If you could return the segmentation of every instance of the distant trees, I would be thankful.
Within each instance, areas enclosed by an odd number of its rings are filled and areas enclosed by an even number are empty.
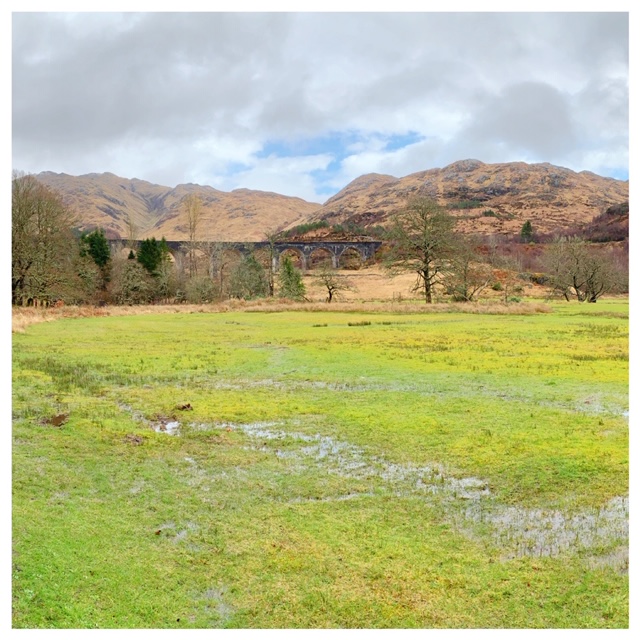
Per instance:
[[[448,261],[454,248],[455,240],[454,228],[455,220],[445,209],[432,200],[424,198],[417,198],[410,201],[405,209],[393,217],[392,225],[387,235],[388,243],[387,268],[391,271],[410,271],[416,273],[417,279],[412,291],[419,291],[424,297],[426,303],[432,303],[435,286],[442,282],[448,267]]]
[[[306,292],[301,273],[290,257],[282,254],[278,273],[275,268],[282,233],[276,230],[266,232],[264,246],[255,253],[248,244],[239,251],[219,242],[198,241],[201,204],[198,198],[186,196],[183,203],[189,217],[190,242],[183,245],[183,254],[170,255],[166,239],[147,238],[134,244],[130,234],[126,259],[125,241],[112,253],[103,229],[81,233],[75,229],[76,220],[58,193],[40,183],[34,176],[13,173],[12,180],[12,304],[48,304],[57,300],[74,303],[105,301],[122,305],[164,301],[211,302],[229,297],[247,299],[276,295],[293,300],[305,300]],[[415,197],[394,218],[384,237],[385,265],[390,273],[413,272],[417,278],[413,289],[428,303],[433,302],[437,292],[458,301],[474,301],[489,287],[501,291],[505,302],[518,300],[511,295],[523,293],[523,281],[549,285],[554,293],[567,299],[593,303],[608,293],[628,291],[628,242],[610,246],[592,243],[583,237],[573,236],[553,239],[538,235],[537,245],[518,243],[518,237],[491,236],[481,241],[455,232],[455,218],[433,200]],[[313,276],[329,303],[354,286],[325,260]],[[519,240],[532,237],[534,227],[528,219],[522,227]],[[606,213],[608,217],[628,218],[628,205]]]

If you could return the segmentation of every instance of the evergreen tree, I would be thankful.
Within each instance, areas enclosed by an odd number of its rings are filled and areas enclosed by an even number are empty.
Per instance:
[[[97,229],[90,233],[84,233],[80,238],[80,254],[82,257],[89,256],[99,269],[100,275],[100,281],[98,285],[99,290],[104,290],[110,278],[111,257],[109,245],[102,229]]]
[[[522,242],[528,243],[533,241],[533,229],[531,221],[527,220],[523,225],[521,229],[520,235]]]
[[[141,243],[137,255],[137,261],[152,275],[156,275],[158,269],[161,263],[163,257],[161,244],[154,237],[145,239]]]
[[[279,274],[279,283],[280,285],[279,296],[293,300],[300,300],[304,299],[306,291],[302,278],[301,272],[295,267],[289,257],[285,256],[282,263]]]
[[[110,259],[110,250],[109,245],[102,229],[97,229],[88,234],[84,233],[81,237],[81,256],[89,255],[93,260],[97,266],[104,270]]]

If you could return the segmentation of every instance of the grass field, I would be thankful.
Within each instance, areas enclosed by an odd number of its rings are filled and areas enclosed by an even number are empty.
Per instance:
[[[13,626],[20,628],[336,628],[620,628],[628,625],[628,304],[602,300],[596,305],[556,304],[551,313],[510,314],[351,312],[249,311],[174,313],[64,319],[32,325],[13,337]]]

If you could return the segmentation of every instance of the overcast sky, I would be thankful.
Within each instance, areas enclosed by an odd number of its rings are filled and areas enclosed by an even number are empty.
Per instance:
[[[12,168],[33,173],[47,170],[75,175],[106,171],[169,186],[192,181],[227,191],[241,187],[273,191],[322,203],[361,174],[375,172],[401,176],[472,157],[485,162],[545,162],[623,179],[628,179],[628,15],[620,13],[208,13],[14,13],[12,19]]]

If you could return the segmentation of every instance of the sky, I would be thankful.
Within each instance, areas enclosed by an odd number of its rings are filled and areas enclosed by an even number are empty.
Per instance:
[[[629,179],[629,18],[627,12],[391,12],[309,12],[265,11],[186,13],[152,12],[20,13],[17,6],[11,16],[12,169],[27,172],[54,171],[75,175],[105,171],[172,187],[189,181],[227,191],[243,188],[271,191],[322,203],[364,173],[382,173],[399,177],[472,157],[485,162],[545,162],[620,179]]]

